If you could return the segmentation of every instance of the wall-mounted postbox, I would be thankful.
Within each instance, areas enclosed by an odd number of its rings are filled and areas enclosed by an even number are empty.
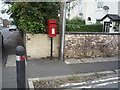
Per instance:
[[[48,20],[48,33],[49,37],[56,37],[57,28],[56,23],[58,21],[54,20]]]

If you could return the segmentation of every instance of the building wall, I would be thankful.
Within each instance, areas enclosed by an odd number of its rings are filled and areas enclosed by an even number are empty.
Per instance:
[[[26,49],[26,53],[28,57],[28,59],[36,59],[50,57],[51,55],[51,38],[47,36],[49,35],[45,34],[36,34],[34,35],[30,34],[26,34],[26,45],[25,43]],[[53,40],[53,57],[58,57],[59,49],[59,35],[56,36],[58,37],[54,37]]]
[[[120,17],[120,2],[119,0],[118,7],[118,13]]]
[[[3,20],[0,16],[0,27],[4,26],[3,25]]]
[[[118,42],[119,42],[118,39],[118,35],[114,35],[110,34],[112,35],[98,34],[66,34],[65,41],[65,58],[78,58],[93,57],[103,57],[103,56],[107,57],[111,56],[118,55]]]
[[[6,19],[3,20],[3,25],[6,27],[10,24],[8,20]]]
[[[85,20],[86,22],[86,24],[95,24],[97,19],[100,19],[107,14],[116,14],[120,13],[120,10],[118,10],[120,6],[118,6],[118,1],[120,0],[113,0],[115,1],[107,0],[103,0],[103,6],[108,6],[109,8],[109,10],[103,10],[103,8],[97,8],[97,0],[77,0],[76,3],[80,3],[73,9],[71,9],[71,11],[70,16],[71,14],[70,19],[71,19],[75,17],[80,17],[81,18]],[[88,17],[91,17],[91,22],[88,21]],[[81,17],[79,15],[79,13],[83,13],[83,16]],[[72,3],[71,4],[72,6]]]
[[[119,0],[111,0],[113,1],[109,0],[105,0],[104,5],[105,6],[109,6],[108,14],[118,14],[118,4]]]
[[[70,16],[69,19],[76,18],[74,17],[79,17],[79,8],[80,10],[79,4],[79,0],[75,0],[77,1],[74,1],[70,3],[70,7],[72,7],[74,8],[71,8],[70,12]],[[66,14],[66,18],[68,18],[68,16]],[[69,13],[65,13],[67,14]],[[75,7],[73,7],[73,6],[74,6]]]

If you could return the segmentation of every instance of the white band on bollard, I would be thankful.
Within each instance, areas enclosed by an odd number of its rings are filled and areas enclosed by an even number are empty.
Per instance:
[[[19,61],[25,60],[25,56],[16,56],[16,60]]]

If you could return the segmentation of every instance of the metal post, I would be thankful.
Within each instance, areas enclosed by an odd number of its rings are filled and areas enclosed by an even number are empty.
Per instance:
[[[52,56],[53,44],[53,37],[51,37],[51,60],[53,56],[53,54]]]
[[[61,40],[61,45],[60,58],[61,61],[64,61],[64,47],[65,37],[65,33],[66,21],[66,0],[64,1],[64,5],[63,16],[62,23],[62,27]]]
[[[0,31],[0,90],[2,90],[2,60],[3,62],[2,57],[2,48],[3,50],[2,45],[2,33]]]
[[[25,50],[23,46],[17,46],[16,51],[16,71],[17,75],[16,73],[17,77],[17,86],[18,90],[21,90],[22,87],[22,90],[25,90],[26,86],[26,82],[25,69]]]

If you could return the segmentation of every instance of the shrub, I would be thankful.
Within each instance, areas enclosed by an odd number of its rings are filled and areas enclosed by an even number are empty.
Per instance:
[[[21,29],[25,31],[29,32],[33,34],[40,32],[44,32],[47,31],[47,21],[50,19],[57,19],[57,20],[59,19],[58,15],[60,7],[60,3],[58,2],[43,2],[45,3],[37,2],[14,2],[9,4],[11,4],[11,6],[7,12],[9,15],[10,13],[10,17],[13,18],[14,22],[13,22],[17,27],[18,25],[18,29]]]
[[[71,32],[102,32],[102,25],[101,24],[87,25],[73,24],[66,24],[66,31]]]
[[[68,24],[79,24],[84,25],[85,23],[86,22],[78,17],[75,18],[70,20],[67,19],[66,22]]]

